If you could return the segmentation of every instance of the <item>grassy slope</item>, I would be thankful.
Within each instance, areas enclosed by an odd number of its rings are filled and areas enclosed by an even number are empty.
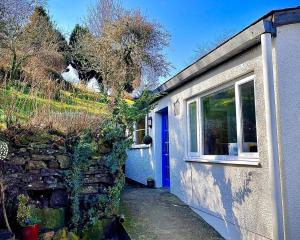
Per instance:
[[[15,113],[18,118],[25,122],[29,118],[31,114],[35,112],[38,108],[47,107],[55,111],[62,112],[68,111],[77,112],[83,112],[88,113],[93,115],[104,114],[108,114],[107,108],[107,104],[104,96],[100,94],[97,94],[77,89],[76,93],[64,91],[62,91],[58,100],[46,99],[42,97],[37,96],[33,96],[26,93],[20,92],[12,88],[7,90],[0,88],[0,126],[4,127],[4,123],[5,115],[4,117],[5,110],[9,108],[15,102],[17,107]]]

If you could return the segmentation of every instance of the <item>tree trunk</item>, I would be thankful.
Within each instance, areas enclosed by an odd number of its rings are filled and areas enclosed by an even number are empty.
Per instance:
[[[17,58],[15,50],[13,50],[13,55],[11,67],[10,80],[15,80],[16,78],[16,66]]]

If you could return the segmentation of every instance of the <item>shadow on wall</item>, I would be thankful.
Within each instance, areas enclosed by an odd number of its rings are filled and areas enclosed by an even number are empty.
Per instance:
[[[236,231],[240,236],[244,235],[241,229],[246,226],[247,216],[254,209],[245,209],[245,205],[243,205],[252,192],[250,185],[252,178],[252,172],[244,171],[232,171],[230,173],[225,174],[225,170],[224,166],[206,165],[190,163],[191,169],[190,175],[192,184],[192,206],[196,209],[217,217],[223,219],[226,225],[227,232],[229,232],[229,227],[227,223],[235,224]]]
[[[185,133],[184,124],[180,124],[179,130],[170,129],[170,140],[173,144],[170,146],[171,168],[180,178],[179,186],[176,186],[176,194],[184,195],[187,203],[197,210],[207,213],[223,220],[226,225],[227,232],[230,232],[228,223],[235,224],[236,232],[241,236],[247,234],[245,228],[249,220],[248,214],[254,214],[250,218],[255,221],[258,217],[258,213],[256,204],[246,202],[247,198],[250,198],[252,191],[250,184],[253,179],[253,172],[245,167],[227,166],[214,164],[194,163],[187,163],[182,159],[178,159],[178,156],[183,156],[186,154],[180,152],[185,148],[182,146],[183,138],[182,133]],[[260,200],[259,192],[254,200]],[[190,96],[194,93],[189,90]],[[179,120],[184,121],[184,116]],[[174,119],[176,123],[179,119]],[[183,111],[183,116],[185,115]]]
[[[176,154],[170,158],[170,164],[173,177],[171,180],[171,185],[172,191],[184,201],[197,210],[201,211],[225,221],[227,234],[231,233],[233,226],[235,229],[235,236],[253,236],[251,232],[256,232],[257,224],[260,212],[259,209],[259,203],[262,196],[258,191],[253,196],[253,188],[252,184],[255,171],[246,167],[238,166],[227,166],[214,164],[196,163],[187,163],[182,159],[178,159],[183,148],[180,144],[179,135],[181,131],[175,131],[177,132],[169,136],[173,143],[172,148],[170,145],[170,151]],[[179,182],[172,183],[172,179]],[[248,226],[250,221],[252,226]],[[174,179],[180,176],[178,180]]]

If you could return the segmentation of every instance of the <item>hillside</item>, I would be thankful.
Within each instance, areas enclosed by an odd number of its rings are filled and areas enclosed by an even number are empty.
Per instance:
[[[13,87],[6,88],[0,87],[0,128],[5,128],[6,115],[11,115],[14,119],[18,119],[19,123],[25,123],[38,111],[42,109],[46,109],[53,112],[83,113],[93,116],[103,116],[109,114],[107,107],[108,98],[101,94],[90,92],[82,88],[75,87],[72,91],[59,90],[58,96],[53,99],[48,99],[42,96],[35,95],[25,90],[18,90]]]

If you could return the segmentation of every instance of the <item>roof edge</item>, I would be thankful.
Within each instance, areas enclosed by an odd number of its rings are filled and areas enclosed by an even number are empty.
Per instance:
[[[168,93],[183,85],[203,73],[229,59],[241,52],[259,43],[260,43],[260,36],[265,33],[270,33],[276,36],[276,27],[288,24],[296,23],[300,23],[300,7],[276,10],[270,12],[264,16],[218,46],[184,69],[154,90],[155,93]]]

